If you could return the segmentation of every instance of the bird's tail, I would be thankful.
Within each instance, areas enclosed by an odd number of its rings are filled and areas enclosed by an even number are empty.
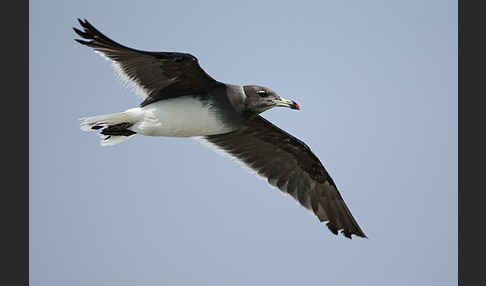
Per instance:
[[[136,122],[136,118],[132,114],[128,112],[122,112],[120,113],[115,113],[111,114],[88,117],[80,118],[81,124],[81,130],[86,131],[95,131],[100,130],[100,134],[102,138],[101,142],[100,142],[102,146],[109,146],[118,144],[123,142],[133,137],[137,133],[129,129]]]

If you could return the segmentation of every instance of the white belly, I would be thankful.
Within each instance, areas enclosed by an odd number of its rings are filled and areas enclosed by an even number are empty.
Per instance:
[[[190,96],[185,96],[172,99],[162,100],[140,108],[134,108],[126,111],[138,119],[134,125],[128,128],[140,134],[151,136],[184,137],[213,135],[230,132],[234,129],[224,124],[216,116],[214,112],[200,101]]]

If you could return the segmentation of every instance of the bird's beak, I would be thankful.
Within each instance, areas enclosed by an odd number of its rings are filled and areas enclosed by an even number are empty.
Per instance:
[[[300,106],[295,102],[292,100],[285,98],[280,97],[279,99],[275,101],[275,105],[278,106],[287,107],[293,109],[300,110]]]

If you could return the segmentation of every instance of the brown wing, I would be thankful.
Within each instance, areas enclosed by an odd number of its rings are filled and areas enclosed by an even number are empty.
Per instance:
[[[327,226],[336,235],[340,229],[346,237],[351,238],[351,234],[366,237],[353,217],[339,193],[335,184],[319,160],[306,144],[272,124],[261,116],[257,117],[247,123],[245,127],[235,132],[219,135],[205,136],[206,140],[240,160],[259,174],[267,178],[270,184],[291,195],[303,206],[313,211],[320,221],[328,221]]]
[[[137,87],[141,88],[146,96],[145,100],[141,105],[143,106],[159,100],[190,94],[199,94],[204,93],[212,87],[220,83],[216,81],[212,78],[199,66],[197,58],[188,53],[168,52],[152,52],[136,50],[122,45],[110,39],[95,28],[86,20],[83,21],[78,19],[79,23],[83,27],[83,31],[73,27],[75,32],[86,40],[75,40],[84,45],[91,47],[111,60],[119,70],[126,78],[134,83]]]

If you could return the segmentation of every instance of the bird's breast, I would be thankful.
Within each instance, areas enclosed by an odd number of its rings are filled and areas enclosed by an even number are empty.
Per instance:
[[[217,108],[208,101],[201,100],[193,96],[184,96],[181,97],[158,101],[143,107],[137,108],[141,114],[141,119],[133,125],[130,129],[140,134],[151,136],[184,137],[203,136],[226,133],[234,130],[235,128],[223,122],[217,112]]]

